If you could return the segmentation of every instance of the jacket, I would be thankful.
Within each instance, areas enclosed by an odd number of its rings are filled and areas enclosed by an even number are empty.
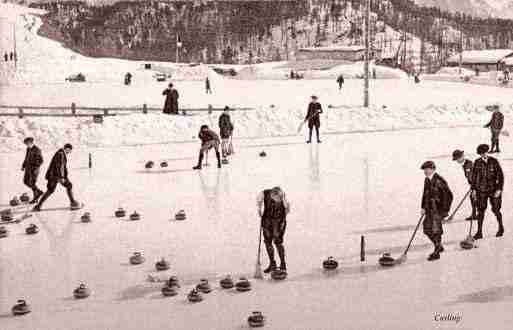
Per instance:
[[[443,215],[443,216],[447,215],[450,210],[451,205],[453,200],[453,195],[445,179],[436,173],[435,173],[430,181],[430,179],[425,177],[421,206],[427,213],[432,212]]]
[[[67,158],[66,154],[63,149],[59,149],[55,154],[52,159],[46,173],[45,178],[50,181],[54,180],[67,179],[68,177],[67,162]]]
[[[27,148],[26,153],[26,155],[22,165],[22,169],[32,168],[38,168],[42,165],[43,161],[42,153],[40,149],[36,146],[35,145],[30,148]]]
[[[504,120],[504,116],[501,112],[497,111],[495,112],[493,112],[490,122],[485,125],[485,128],[490,128],[496,130],[500,130],[503,128]]]
[[[498,190],[503,190],[504,182],[504,177],[502,169],[497,159],[489,156],[486,162],[481,158],[475,160],[473,169],[472,173],[471,186],[473,190],[483,192],[494,192]]]
[[[209,129],[208,130],[204,132],[202,131],[199,132],[198,136],[202,143],[206,143],[210,141],[215,140],[219,142],[220,140],[219,136],[213,131]]]

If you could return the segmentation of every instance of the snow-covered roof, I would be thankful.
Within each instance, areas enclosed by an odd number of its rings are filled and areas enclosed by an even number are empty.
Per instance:
[[[513,57],[509,57],[507,58],[506,58],[502,61],[508,66],[513,66]]]
[[[501,61],[505,58],[509,56],[513,55],[513,50],[509,49],[490,49],[486,50],[478,50],[462,51],[462,62],[465,63],[475,64],[480,63],[495,64]],[[449,63],[459,63],[460,57],[459,52],[458,54],[451,56],[448,60]]]
[[[336,46],[316,47],[312,47],[300,48],[299,51],[316,52],[314,51],[341,52],[354,52],[361,51],[365,50],[365,47],[360,45],[355,45],[351,46]]]

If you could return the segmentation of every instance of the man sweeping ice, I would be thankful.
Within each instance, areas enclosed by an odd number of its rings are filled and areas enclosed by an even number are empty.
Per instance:
[[[425,175],[423,195],[422,194],[421,212],[424,216],[423,226],[423,230],[426,236],[431,240],[434,245],[434,251],[429,255],[428,260],[432,261],[440,258],[440,253],[444,251],[442,243],[442,236],[443,232],[442,223],[442,219],[447,216],[451,206],[453,196],[445,179],[436,173],[436,167],[433,161],[427,161],[420,166]]]
[[[264,239],[266,249],[269,259],[269,265],[264,271],[264,273],[270,273],[276,270],[277,266],[274,255],[274,251],[273,242],[276,247],[280,261],[280,270],[286,271],[285,249],[283,244],[283,240],[286,228],[286,217],[290,210],[290,204],[287,200],[284,191],[279,187],[273,187],[275,188],[263,190],[257,197],[257,206],[258,214],[261,219],[261,227]]]

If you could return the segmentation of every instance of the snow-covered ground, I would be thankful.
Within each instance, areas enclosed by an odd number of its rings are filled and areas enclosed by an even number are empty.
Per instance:
[[[0,330],[173,329],[247,329],[246,318],[254,310],[261,310],[268,318],[266,329],[322,330],[337,329],[509,329],[512,321],[513,293],[513,244],[510,234],[512,155],[510,139],[503,137],[500,159],[506,175],[503,208],[506,232],[503,239],[495,239],[496,222],[489,213],[485,221],[485,237],[472,252],[460,250],[458,242],[466,237],[468,224],[463,219],[470,211],[466,202],[453,223],[444,226],[446,251],[438,262],[425,261],[433,247],[419,231],[405,264],[386,270],[376,264],[381,252],[390,251],[396,258],[405,248],[418,217],[423,177],[419,167],[424,160],[433,159],[455,194],[454,206],[468,189],[461,168],[449,158],[453,149],[462,148],[473,158],[476,145],[489,140],[489,132],[481,127],[490,117],[483,107],[492,102],[502,103],[507,127],[511,129],[512,104],[507,89],[432,81],[378,80],[371,82],[371,108],[362,109],[362,81],[349,79],[340,93],[331,80],[267,81],[235,81],[212,75],[214,95],[205,96],[202,81],[178,81],[182,105],[194,107],[233,105],[256,108],[248,112],[234,112],[236,153],[220,171],[212,165],[197,173],[189,169],[196,163],[198,143],[194,137],[201,123],[216,126],[217,114],[179,117],[156,114],[108,117],[101,126],[88,119],[0,118],[0,205],[4,208],[11,196],[25,191],[19,169],[24,155],[21,142],[26,135],[33,135],[43,148],[46,168],[55,149],[68,141],[75,144],[69,165],[76,196],[87,205],[83,211],[72,212],[62,209],[68,203],[61,187],[46,204],[49,209],[18,225],[8,225],[10,237],[0,239]],[[27,62],[21,63],[19,73],[6,84],[0,85],[0,104],[23,105],[135,106],[161,106],[163,84],[155,82],[148,71],[138,70],[140,62],[84,58],[28,31],[23,24],[17,24],[20,41],[28,34],[32,43],[19,41]],[[280,283],[253,280],[253,290],[247,294],[217,289],[219,279],[226,274],[251,276],[254,270],[259,231],[255,205],[256,194],[262,189],[281,184],[292,204],[286,237],[289,278]],[[322,118],[323,144],[308,145],[295,133],[311,94],[319,95],[326,111]],[[161,283],[147,282],[148,274],[162,279],[174,273],[183,283],[178,297],[164,299],[160,294]],[[207,278],[217,288],[198,304],[189,304],[184,296],[202,278]],[[18,319],[10,315],[10,307],[19,299],[26,298],[34,312]],[[142,214],[140,222],[119,221],[112,215],[119,206]],[[92,80],[82,84],[64,84],[61,79],[71,71],[83,71]],[[91,287],[92,297],[76,302],[71,293],[82,282]],[[331,255],[341,261],[340,269],[333,273],[322,272],[322,260]],[[141,266],[128,266],[128,258],[134,251],[142,251],[148,260]],[[27,9],[0,3],[0,14],[14,17]],[[153,264],[163,256],[171,262],[171,270],[156,274]],[[169,167],[147,171],[143,168],[147,160],[168,161]],[[362,264],[359,260],[360,236],[365,234],[367,258]],[[24,229],[31,221],[42,229],[36,236],[25,236]],[[127,70],[134,73],[133,86],[122,86],[122,76]],[[182,222],[169,221],[179,209],[185,209],[188,219]],[[90,211],[94,220],[88,224],[80,223],[80,214]],[[451,314],[460,321],[439,321],[438,314]],[[88,153],[92,153],[93,169],[87,169]],[[265,159],[257,156],[263,149],[269,154]],[[17,17],[31,21],[33,16]]]

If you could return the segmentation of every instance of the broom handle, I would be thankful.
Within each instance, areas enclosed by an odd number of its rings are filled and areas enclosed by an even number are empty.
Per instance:
[[[425,215],[421,215],[414,231],[406,248],[403,254],[404,255],[406,255],[409,250],[409,249],[421,223],[424,218]]]
[[[469,195],[471,193],[471,189],[469,189],[467,193],[464,196],[460,202],[449,217],[448,216],[448,220],[452,220],[457,211],[459,210],[463,203]]]
[[[262,224],[260,224],[259,236],[259,240],[257,256],[257,264],[260,265],[261,263],[261,251],[262,233],[263,231]]]

